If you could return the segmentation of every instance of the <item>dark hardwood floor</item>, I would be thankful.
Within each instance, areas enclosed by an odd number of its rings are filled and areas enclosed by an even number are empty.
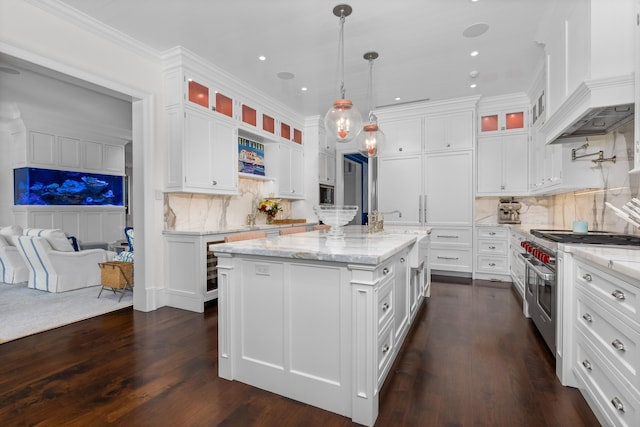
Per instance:
[[[349,419],[236,382],[217,378],[217,308],[215,304],[200,314],[165,307],[151,313],[123,310],[0,345],[0,426],[96,426],[107,425],[142,426],[351,426]],[[376,426],[598,426],[598,422],[577,390],[561,386],[555,375],[552,356],[530,321],[524,318],[515,293],[505,284],[477,281],[472,285],[434,282],[431,299],[420,313],[381,392],[380,411]]]

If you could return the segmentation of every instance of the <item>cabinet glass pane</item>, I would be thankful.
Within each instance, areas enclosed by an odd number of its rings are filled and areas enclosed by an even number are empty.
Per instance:
[[[302,144],[302,132],[299,130],[294,128],[294,132],[293,141],[299,144]]]
[[[242,121],[253,126],[256,126],[256,110],[252,108],[245,105],[242,105]]]
[[[289,124],[281,123],[281,136],[286,139],[289,140],[291,139],[290,132],[290,126],[288,125]]]
[[[524,112],[515,112],[511,113],[506,113],[506,129],[520,129],[524,128]]]
[[[498,130],[498,115],[496,114],[497,115],[492,115],[482,116],[481,119],[481,131],[483,132],[496,131]]]
[[[232,117],[232,99],[225,96],[220,93],[216,93],[216,111],[229,117]]]
[[[188,86],[188,97],[189,101],[195,103],[209,109],[209,89],[205,86],[189,79]]]
[[[275,123],[274,118],[271,117],[263,114],[263,130],[264,130],[271,133],[275,133]]]

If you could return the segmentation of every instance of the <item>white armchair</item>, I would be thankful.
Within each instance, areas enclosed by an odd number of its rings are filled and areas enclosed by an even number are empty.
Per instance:
[[[0,235],[0,282],[12,284],[26,282],[29,277],[29,271],[25,262],[17,249],[13,244],[12,240],[6,236]]]
[[[62,292],[92,286],[99,285],[101,281],[101,275],[99,263],[112,260],[116,253],[99,249],[93,249],[78,251],[58,250],[54,248],[56,242],[45,237],[25,235],[17,238],[16,246],[25,260],[29,270],[28,287],[51,292]],[[57,243],[61,243],[60,239]]]

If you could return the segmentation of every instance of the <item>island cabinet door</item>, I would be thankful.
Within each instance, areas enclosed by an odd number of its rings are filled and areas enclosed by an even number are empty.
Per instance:
[[[235,366],[234,379],[307,403],[348,416],[351,410],[350,346],[351,318],[349,314],[350,304],[350,290],[346,267],[266,260],[237,259],[235,279],[230,285],[232,308],[231,357]]]

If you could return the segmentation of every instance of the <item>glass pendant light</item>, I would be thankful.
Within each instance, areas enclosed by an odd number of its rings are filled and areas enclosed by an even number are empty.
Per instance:
[[[384,142],[385,138],[384,134],[380,129],[377,123],[377,118],[373,112],[373,61],[379,56],[377,52],[368,52],[364,54],[364,59],[369,60],[369,104],[370,108],[369,113],[369,123],[365,124],[362,131],[357,138],[358,151],[368,157],[374,157],[379,153],[380,149]]]
[[[340,18],[339,49],[339,65],[341,76],[340,94],[341,98],[334,101],[332,108],[325,114],[325,126],[328,135],[332,135],[337,141],[342,143],[351,141],[361,130],[362,122],[362,118],[360,113],[351,100],[345,98],[344,75],[344,27],[345,17],[350,15],[353,12],[351,6],[344,4],[335,6],[332,13]]]

